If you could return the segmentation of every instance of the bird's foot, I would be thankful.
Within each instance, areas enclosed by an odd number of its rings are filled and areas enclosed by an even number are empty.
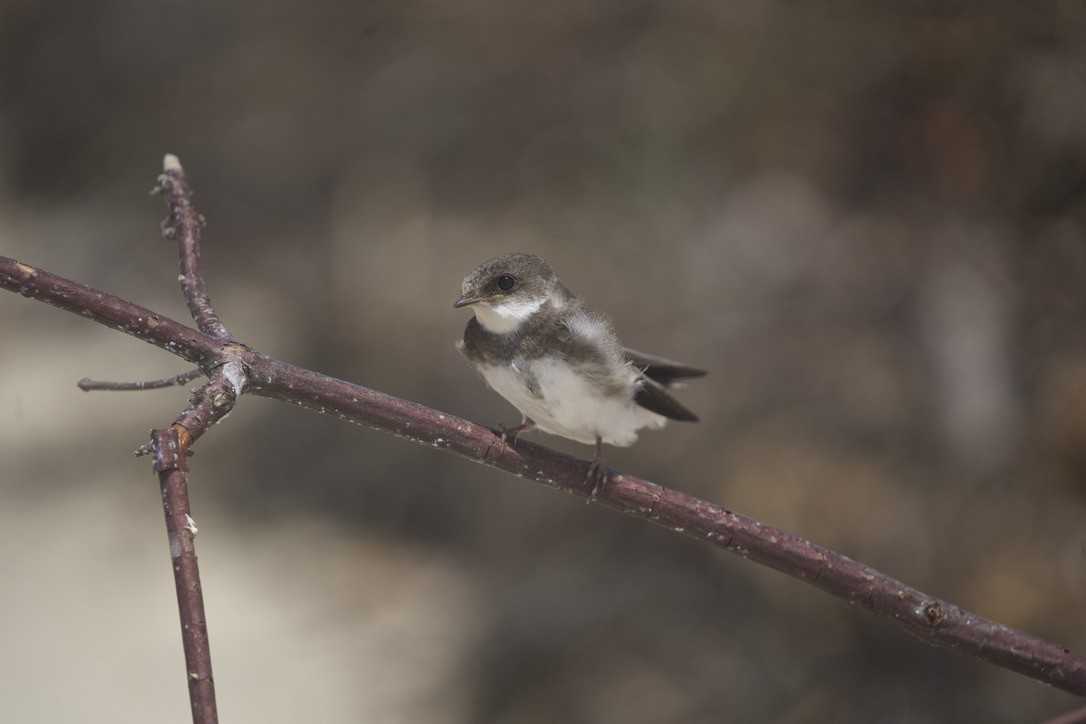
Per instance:
[[[585,483],[592,482],[592,487],[587,502],[592,502],[596,500],[599,492],[607,482],[608,478],[608,471],[606,467],[603,463],[602,442],[601,436],[596,436],[596,450],[588,467]]]
[[[516,443],[520,433],[529,431],[535,427],[535,423],[530,419],[526,418],[521,424],[511,428],[506,428],[504,423],[499,423],[497,427],[493,432],[500,437],[501,442],[499,452],[499,457],[503,456],[510,434],[512,437],[512,444]]]

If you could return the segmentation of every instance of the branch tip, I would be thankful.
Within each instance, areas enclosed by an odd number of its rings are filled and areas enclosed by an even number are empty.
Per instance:
[[[174,171],[178,172],[182,172],[183,170],[178,157],[176,155],[167,153],[164,157],[163,164],[163,171],[166,172]]]
[[[168,378],[156,380],[128,382],[97,381],[85,377],[77,382],[77,386],[84,391],[100,390],[119,391],[159,389],[174,386],[180,386],[204,374],[202,369],[198,367]]]

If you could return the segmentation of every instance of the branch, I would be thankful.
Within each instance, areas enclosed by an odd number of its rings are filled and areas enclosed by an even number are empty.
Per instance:
[[[169,318],[110,294],[55,275],[6,257],[0,257],[0,286],[29,298],[49,304],[89,319],[142,340],[205,368],[214,365],[219,352],[217,341]]]
[[[955,649],[1075,694],[1086,695],[1086,658],[1064,647],[990,621],[905,584],[870,567],[790,533],[681,492],[613,470],[595,502],[706,542],[799,579],[853,605],[890,620],[930,644]],[[234,349],[249,381],[247,392],[302,405],[320,413],[379,430],[588,498],[592,487],[585,482],[588,463],[522,439],[509,446],[499,455],[500,440],[491,430],[455,416],[341,380],[302,369],[239,346]],[[223,352],[220,342],[131,303],[4,257],[0,257],[0,287],[46,302],[123,331],[192,361],[210,362]],[[178,334],[175,342],[165,331]]]
[[[214,686],[206,621],[194,542],[197,529],[190,513],[187,489],[187,467],[177,428],[152,430],[153,468],[159,477],[180,616],[189,692],[194,722],[209,723],[217,721]]]
[[[101,381],[83,378],[77,382],[77,386],[83,391],[139,391],[164,388],[183,385],[195,379],[203,374],[203,370],[199,368],[195,369],[164,379],[123,382]]]
[[[822,546],[699,498],[609,469],[607,483],[597,493],[595,501],[613,509],[706,542],[786,574],[899,625],[928,644],[955,649],[1081,696],[1086,694],[1086,658],[1069,649],[980,617]],[[586,476],[589,463],[521,439],[498,454],[501,439],[487,428],[427,407],[257,355],[246,361],[252,371],[251,393],[288,401],[467,458],[591,500],[593,484]]]
[[[213,371],[211,381],[177,423],[192,435],[185,448],[214,422],[242,391],[299,404],[321,413],[386,432],[588,498],[593,487],[586,477],[588,463],[524,440],[503,447],[490,429],[418,404],[284,363],[233,342],[212,312],[201,325],[209,333],[201,333],[121,299],[0,256],[0,286],[46,302],[140,338]],[[955,649],[1075,694],[1086,695],[1086,657],[1061,646],[985,619],[905,584],[870,567],[800,537],[683,493],[612,470],[595,501],[611,508],[704,541],[784,573],[893,622],[929,644]]]
[[[202,273],[199,248],[200,230],[205,221],[192,205],[192,193],[178,158],[169,153],[164,160],[164,168],[153,193],[164,193],[171,215],[163,224],[163,234],[168,239],[177,239],[179,249],[180,281],[183,295],[195,322],[201,331],[215,338],[227,340],[232,338],[211,305]]]
[[[192,444],[233,408],[245,385],[245,373],[235,355],[245,349],[236,343],[212,307],[203,276],[199,250],[200,228],[204,221],[192,204],[192,193],[177,156],[167,155],[155,190],[165,195],[171,217],[163,225],[164,237],[178,241],[181,289],[191,315],[203,333],[222,343],[214,370],[205,384],[195,391],[189,403],[168,430],[152,430],[153,467],[159,475],[177,594],[191,705],[194,724],[216,724],[218,720],[208,634],[194,540],[197,529],[190,515],[185,457]]]

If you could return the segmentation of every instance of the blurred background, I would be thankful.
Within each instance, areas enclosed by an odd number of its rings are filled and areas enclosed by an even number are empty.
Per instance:
[[[703,420],[643,434],[637,446],[607,452],[610,466],[704,497],[833,548],[984,616],[1086,651],[1086,5],[1062,0],[1021,3],[678,1],[549,2],[56,2],[0,2],[0,252],[188,321],[176,281],[176,248],[159,237],[163,200],[147,196],[167,152],[180,155],[208,221],[202,255],[213,302],[235,336],[265,353],[490,425],[520,417],[480,383],[453,347],[469,315],[451,308],[463,277],[482,260],[513,249],[541,254],[590,306],[611,314],[625,344],[708,368],[711,374],[679,395]],[[989,665],[934,648],[797,582],[701,544],[449,455],[266,399],[243,398],[233,414],[198,443],[190,477],[221,714],[226,722],[594,723],[1039,721],[1080,705],[1077,699]],[[13,294],[0,294],[0,354],[0,720],[26,722],[188,722],[182,654],[156,479],[130,452],[184,407],[185,391],[83,394],[78,378],[147,379],[180,373],[186,364],[140,342]],[[591,448],[540,434],[533,439],[586,458]]]

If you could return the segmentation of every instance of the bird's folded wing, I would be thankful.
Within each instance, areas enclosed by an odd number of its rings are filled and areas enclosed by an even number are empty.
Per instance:
[[[697,416],[668,394],[664,386],[644,374],[639,379],[640,385],[634,395],[634,401],[640,406],[670,419],[694,422],[698,421]]]
[[[705,376],[706,371],[658,356],[652,355],[627,348],[622,348],[626,358],[634,364],[641,372],[645,376],[661,384],[666,388],[675,380]]]

